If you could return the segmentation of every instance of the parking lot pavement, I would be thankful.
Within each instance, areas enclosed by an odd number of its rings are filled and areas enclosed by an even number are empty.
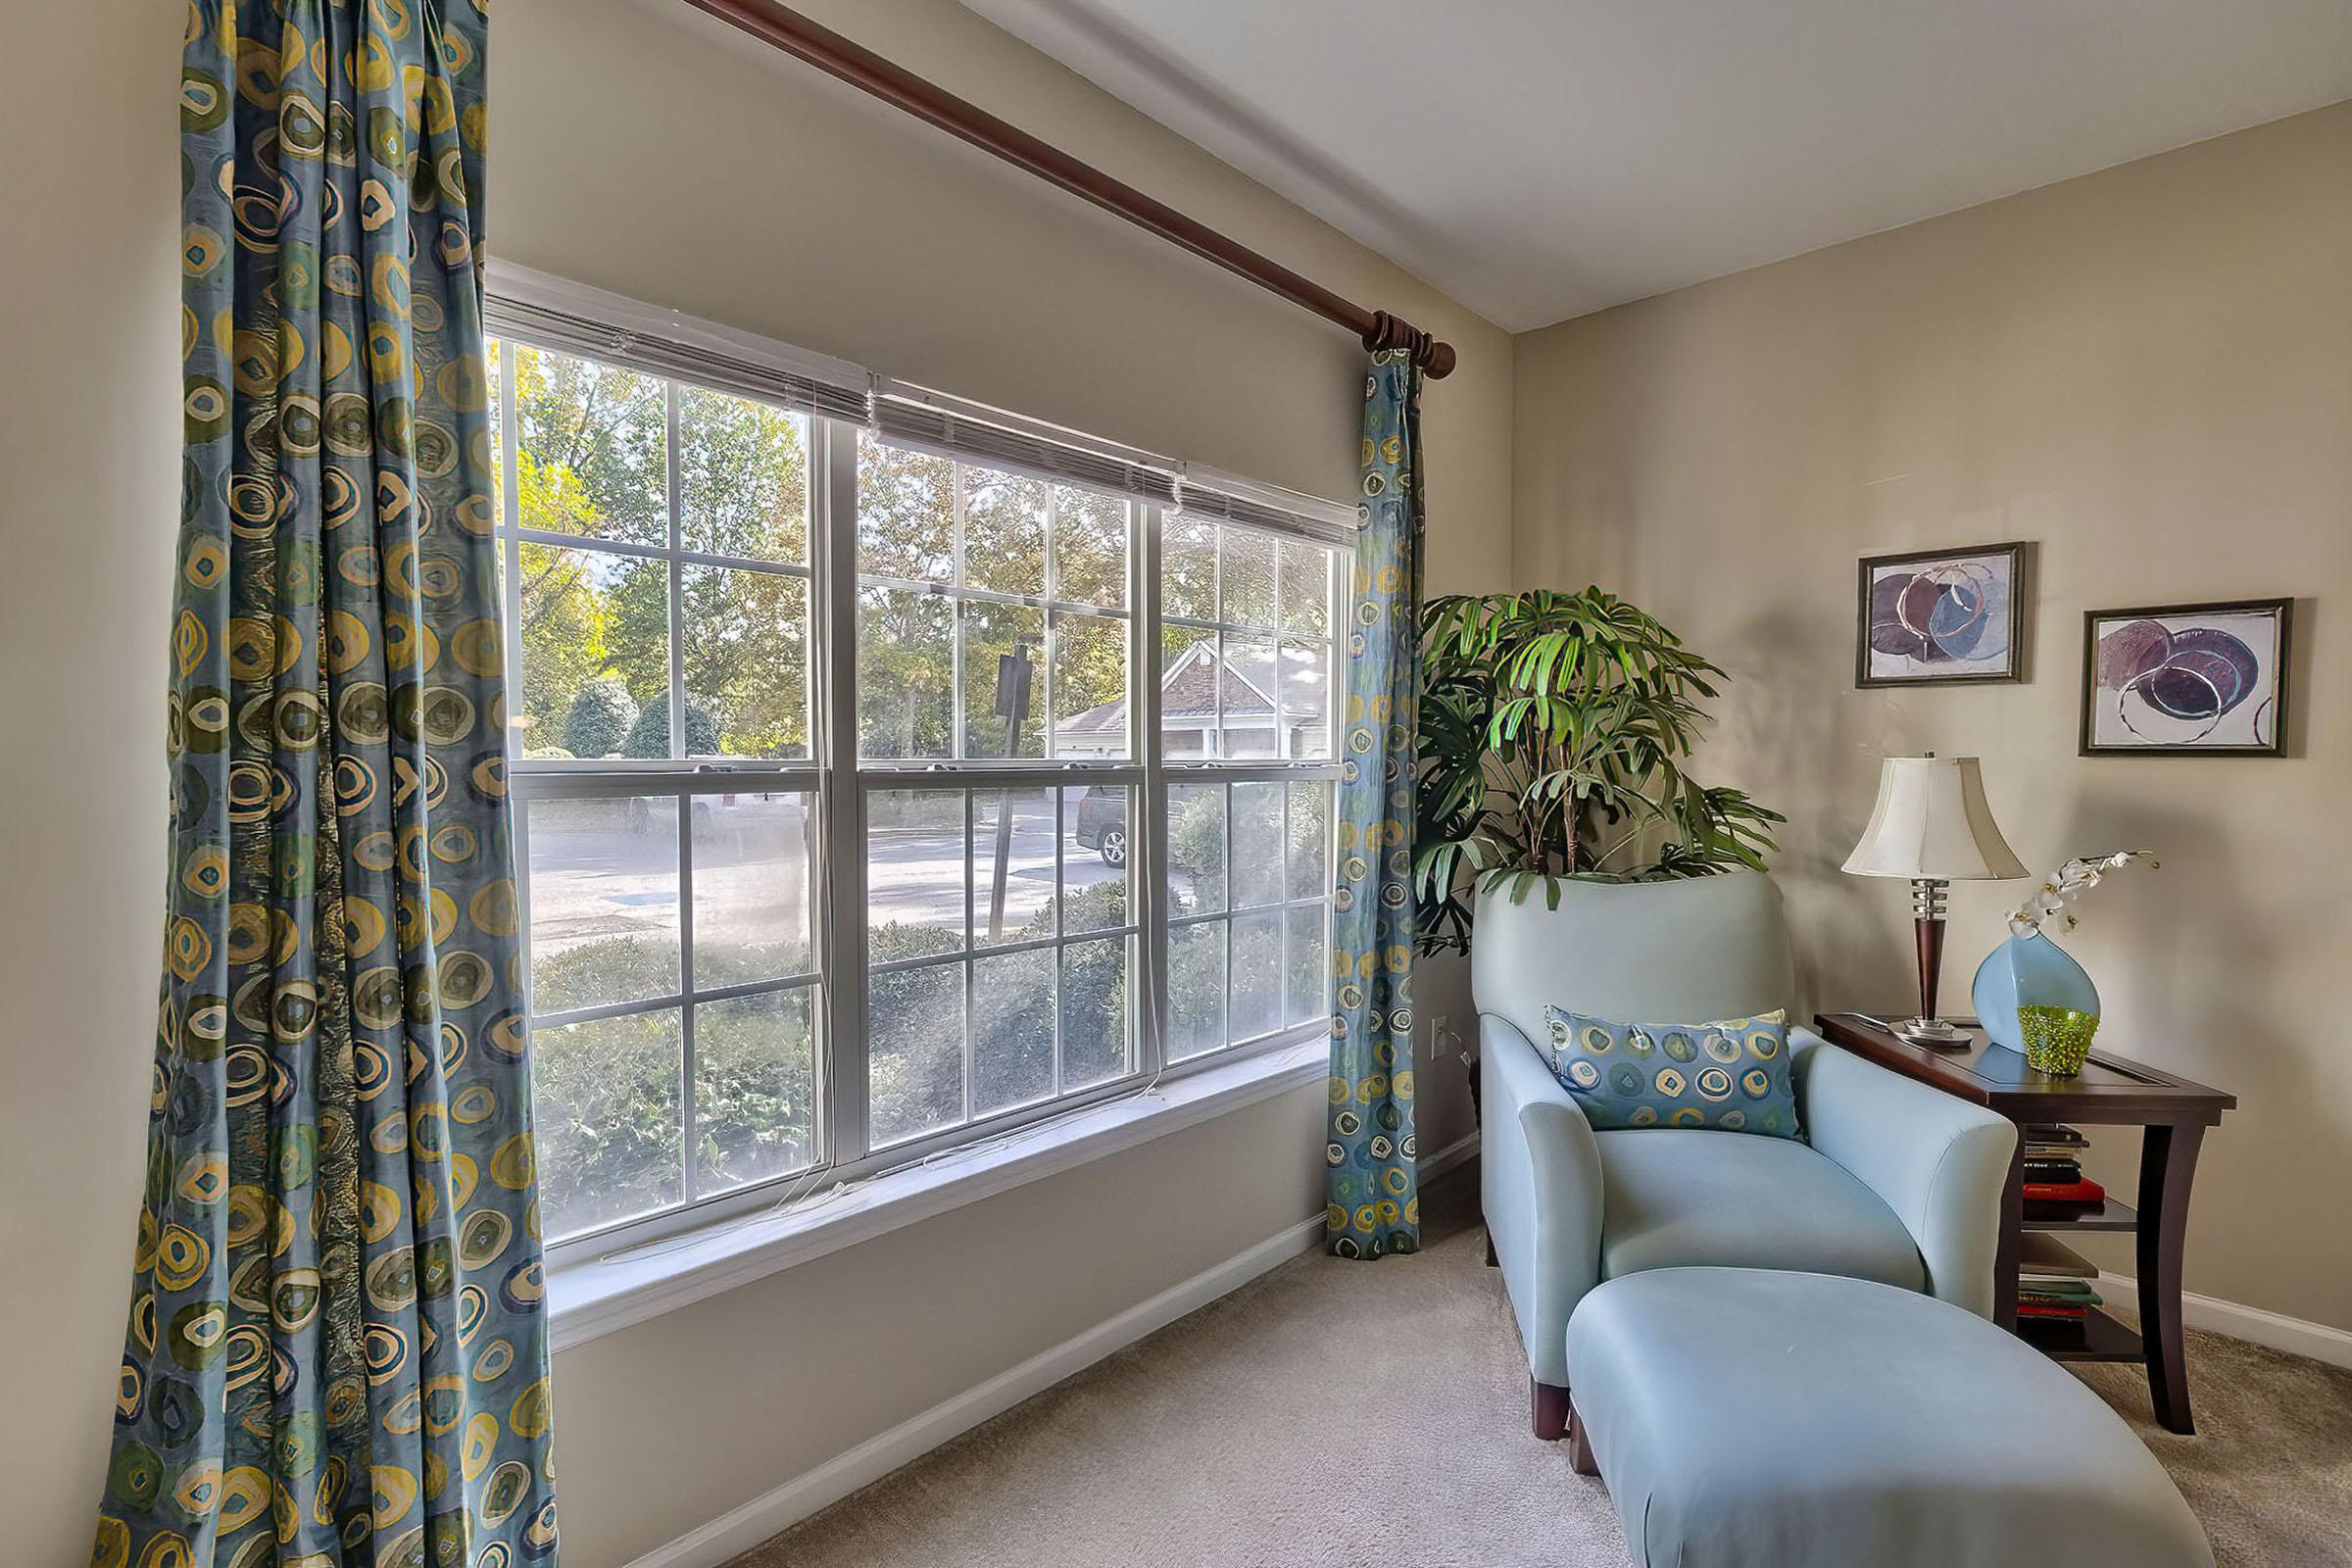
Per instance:
[[[677,941],[679,881],[675,811],[625,801],[535,802],[530,808],[530,898],[533,951],[543,960],[590,942],[631,935]],[[696,920],[706,939],[716,930],[746,947],[810,939],[809,857],[805,819],[796,806],[790,812],[718,808],[698,818],[695,840]],[[866,863],[871,921],[960,927],[964,912],[964,856],[961,830],[885,828],[872,833]],[[1016,812],[1006,864],[1004,929],[1017,929],[1045,907],[1054,892],[1055,831],[1050,811],[1031,819]],[[1063,881],[1072,893],[1123,875],[1070,836],[1063,841]],[[976,826],[972,864],[974,918],[986,930],[996,840],[992,821]]]

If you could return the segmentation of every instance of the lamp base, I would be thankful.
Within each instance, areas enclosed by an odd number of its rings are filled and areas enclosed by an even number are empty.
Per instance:
[[[1947,1048],[1967,1044],[1967,1037],[1940,1020],[1936,1009],[1945,927],[1944,896],[1946,884],[1942,879],[1919,878],[1913,881],[1915,927],[1920,1002],[1920,1013],[1898,1025],[1897,1034],[1915,1043]]]

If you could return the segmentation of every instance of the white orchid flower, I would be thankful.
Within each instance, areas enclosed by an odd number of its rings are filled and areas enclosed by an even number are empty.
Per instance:
[[[2067,929],[2074,929],[2079,922],[2067,906],[2081,894],[2098,886],[2107,873],[2141,858],[2147,858],[2152,869],[2161,867],[2149,850],[2117,851],[2089,858],[2075,858],[2063,862],[2021,908],[2011,914],[2008,923],[2013,936],[2043,935],[2051,922],[2062,918]]]

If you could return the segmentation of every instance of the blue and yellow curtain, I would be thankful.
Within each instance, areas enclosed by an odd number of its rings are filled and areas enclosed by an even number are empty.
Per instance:
[[[115,1437],[93,1554],[99,1568],[514,1567],[556,1559],[547,1347],[503,737],[506,695],[496,610],[492,445],[480,307],[486,17],[480,0],[195,0],[188,12],[182,81],[185,448],[171,695],[172,869],[147,1168]]]
[[[1327,1241],[1338,1256],[1367,1258],[1418,1250],[1419,1228],[1414,1117],[1412,980],[1415,917],[1412,888],[1415,725],[1420,679],[1419,568],[1423,530],[1418,418],[1421,373],[1408,348],[1373,352],[1366,384],[1357,551],[1353,570],[1338,828],[1340,858],[1334,920],[1335,1009],[1329,1088]]]

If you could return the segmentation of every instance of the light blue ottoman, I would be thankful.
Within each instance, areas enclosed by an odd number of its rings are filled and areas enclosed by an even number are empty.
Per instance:
[[[2214,1561],[2200,1527],[2165,1472],[2132,1431],[2087,1388],[2021,1341],[1957,1306],[1883,1284],[1826,1275],[1694,1266],[1648,1271],[1608,1280],[1582,1298],[1565,1333],[1580,1457],[1589,1452],[1609,1488],[1638,1564],[1661,1568],[2208,1568]]]

